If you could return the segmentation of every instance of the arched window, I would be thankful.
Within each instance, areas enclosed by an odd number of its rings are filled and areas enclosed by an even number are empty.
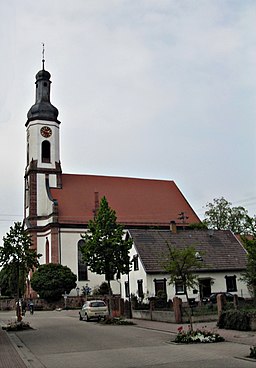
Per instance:
[[[49,262],[49,242],[48,237],[46,237],[45,248],[45,263],[48,264]]]
[[[88,279],[88,272],[86,263],[83,260],[82,255],[81,248],[84,244],[84,240],[82,239],[81,238],[78,242],[77,246],[77,250],[78,268],[78,281],[87,281]]]
[[[43,141],[42,144],[42,162],[46,163],[50,163],[51,159],[50,154],[50,142],[48,141]]]

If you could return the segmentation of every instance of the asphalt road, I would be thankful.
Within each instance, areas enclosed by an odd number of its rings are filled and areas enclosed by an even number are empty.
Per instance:
[[[29,321],[33,329],[9,334],[13,342],[20,350],[21,355],[28,361],[30,367],[37,368],[81,368],[85,367],[104,368],[195,368],[236,368],[255,367],[255,362],[239,359],[249,354],[247,345],[228,342],[212,344],[178,345],[171,343],[173,336],[169,333],[144,329],[137,326],[122,326],[102,325],[95,322],[78,321],[78,311],[54,311],[52,312],[37,312],[33,315],[26,315],[25,321]],[[7,322],[15,317],[13,312],[0,312],[0,320]]]

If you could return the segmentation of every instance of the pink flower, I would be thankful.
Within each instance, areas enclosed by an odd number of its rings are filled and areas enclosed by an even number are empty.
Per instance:
[[[183,327],[181,326],[177,329],[179,333],[183,330]]]

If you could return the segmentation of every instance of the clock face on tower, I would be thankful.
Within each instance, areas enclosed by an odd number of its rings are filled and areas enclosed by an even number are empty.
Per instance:
[[[52,135],[52,131],[50,127],[44,126],[43,126],[40,131],[41,135],[46,138],[48,138]]]

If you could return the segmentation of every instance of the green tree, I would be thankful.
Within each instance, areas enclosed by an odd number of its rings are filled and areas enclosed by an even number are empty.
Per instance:
[[[219,198],[215,198],[212,203],[207,203],[206,208],[207,206],[207,210],[205,213],[205,218],[204,222],[210,229],[223,230],[230,230],[237,234],[243,234],[249,230],[249,225],[248,220],[250,223],[250,217],[248,216],[248,212],[244,207],[240,206],[236,207],[232,207],[232,203],[227,201],[224,197]]]
[[[109,294],[111,294],[111,286],[110,281],[115,277],[119,278],[121,274],[125,274],[129,272],[129,250],[131,247],[132,243],[131,239],[125,239],[123,227],[117,223],[117,218],[114,210],[110,208],[106,198],[104,196],[101,200],[99,209],[94,219],[89,221],[88,226],[88,230],[82,237],[84,240],[84,244],[81,248],[84,260],[92,272],[99,274],[104,274],[109,288]]]
[[[38,261],[41,255],[36,253],[36,252],[32,247],[32,241],[30,236],[24,229],[20,222],[16,222],[13,227],[10,228],[10,230],[3,239],[3,245],[0,249],[0,265],[4,267],[5,276],[9,278],[9,285],[13,284],[13,280],[16,280],[16,291],[15,293],[18,299],[25,293],[26,283],[26,279],[30,270],[32,270],[40,265]]]
[[[190,305],[189,300],[188,289],[194,289],[198,284],[197,276],[195,272],[202,267],[202,258],[193,246],[189,246],[185,248],[181,249],[171,245],[167,242],[167,246],[168,250],[164,267],[168,273],[170,278],[168,283],[175,285],[177,282],[183,285],[186,298],[188,305]],[[190,313],[189,316],[191,329],[193,329],[192,312],[191,308],[189,309]]]
[[[68,293],[76,287],[76,283],[77,277],[68,267],[60,264],[49,263],[49,264],[40,265],[38,269],[34,273],[31,279],[31,285],[34,290],[40,295],[40,297],[48,301],[56,301],[60,299],[65,292]]]
[[[194,230],[207,230],[208,228],[207,224],[204,222],[200,222],[198,223],[192,223],[188,225],[189,229]]]
[[[102,296],[107,295],[109,295],[109,287],[107,282],[102,282],[100,286],[95,287],[93,291],[93,295],[97,296],[98,295]]]
[[[0,274],[0,282],[1,294],[2,296],[15,297],[17,292],[17,282],[16,273],[14,272],[12,272],[12,268],[8,265],[6,265],[1,269]]]
[[[242,236],[242,240],[244,245],[247,252],[247,266],[245,272],[242,273],[242,275],[241,279],[245,282],[246,282],[248,289],[253,297],[256,304],[256,237],[249,238],[245,236]]]
[[[247,235],[251,235],[255,240],[256,238],[256,216],[252,217],[251,217],[247,215],[246,217],[245,226],[244,234]]]

